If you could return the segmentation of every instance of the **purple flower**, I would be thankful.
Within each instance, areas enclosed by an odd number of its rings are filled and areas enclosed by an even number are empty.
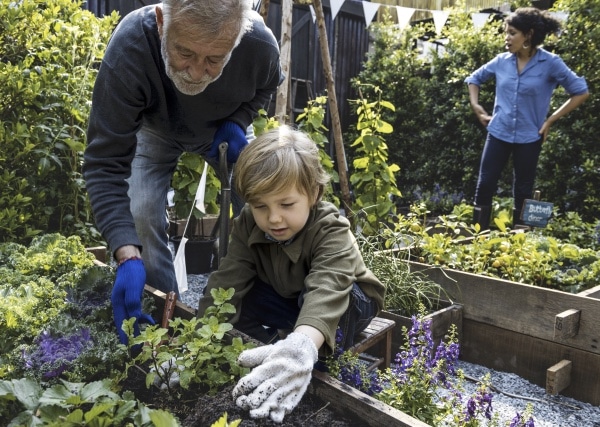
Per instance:
[[[64,336],[54,336],[47,331],[43,331],[37,341],[37,348],[32,352],[23,354],[25,361],[24,365],[28,369],[40,369],[44,379],[50,379],[60,376],[67,369],[71,362],[79,357],[82,352],[93,345],[89,329],[84,328],[72,334]]]

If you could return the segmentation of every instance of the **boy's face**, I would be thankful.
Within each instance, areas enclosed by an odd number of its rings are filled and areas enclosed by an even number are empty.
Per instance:
[[[288,240],[297,234],[304,226],[307,222],[311,207],[314,205],[316,196],[308,196],[299,192],[297,188],[276,193],[272,193],[261,196],[257,201],[249,204],[254,218],[259,228],[278,241],[284,241]]]

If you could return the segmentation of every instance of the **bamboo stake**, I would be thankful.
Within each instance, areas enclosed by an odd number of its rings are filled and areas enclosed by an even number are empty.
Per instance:
[[[293,4],[293,0],[282,0],[282,23],[281,36],[280,57],[281,67],[287,81],[279,86],[277,90],[275,116],[280,123],[284,123],[288,121],[289,117],[287,112],[291,74],[290,70],[291,60],[291,42],[292,26]]]
[[[339,179],[345,213],[349,217],[351,206],[351,200],[347,174],[347,168],[344,145],[343,145],[341,125],[336,95],[331,62],[328,44],[323,8],[321,0],[314,0],[313,3],[315,11],[317,26],[319,31],[319,35],[321,54],[325,76],[327,84],[328,99],[333,130],[334,144],[336,152]]]
[[[265,22],[267,22],[269,8],[270,0],[262,0],[260,5],[260,9],[259,13],[262,17]]]

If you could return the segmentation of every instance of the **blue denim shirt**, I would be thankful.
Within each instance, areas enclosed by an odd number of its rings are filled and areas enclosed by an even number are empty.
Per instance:
[[[513,143],[531,143],[540,139],[539,130],[546,119],[550,105],[551,96],[555,88],[560,85],[571,95],[579,95],[588,91],[585,79],[578,76],[570,70],[560,57],[539,47],[537,51],[522,71],[518,73],[516,55],[508,52],[500,54],[474,72],[464,81],[468,84],[473,84],[480,86],[492,77],[496,78],[496,94],[492,118],[487,128],[488,133],[501,140]]]

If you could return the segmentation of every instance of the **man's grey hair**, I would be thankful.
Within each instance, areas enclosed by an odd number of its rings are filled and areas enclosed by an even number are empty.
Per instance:
[[[252,4],[252,0],[163,0],[162,7],[164,22],[167,27],[174,22],[184,22],[189,30],[205,37],[211,37],[219,35],[225,30],[231,30],[231,25],[239,23],[239,32],[236,44],[237,46],[243,35],[251,26]]]

